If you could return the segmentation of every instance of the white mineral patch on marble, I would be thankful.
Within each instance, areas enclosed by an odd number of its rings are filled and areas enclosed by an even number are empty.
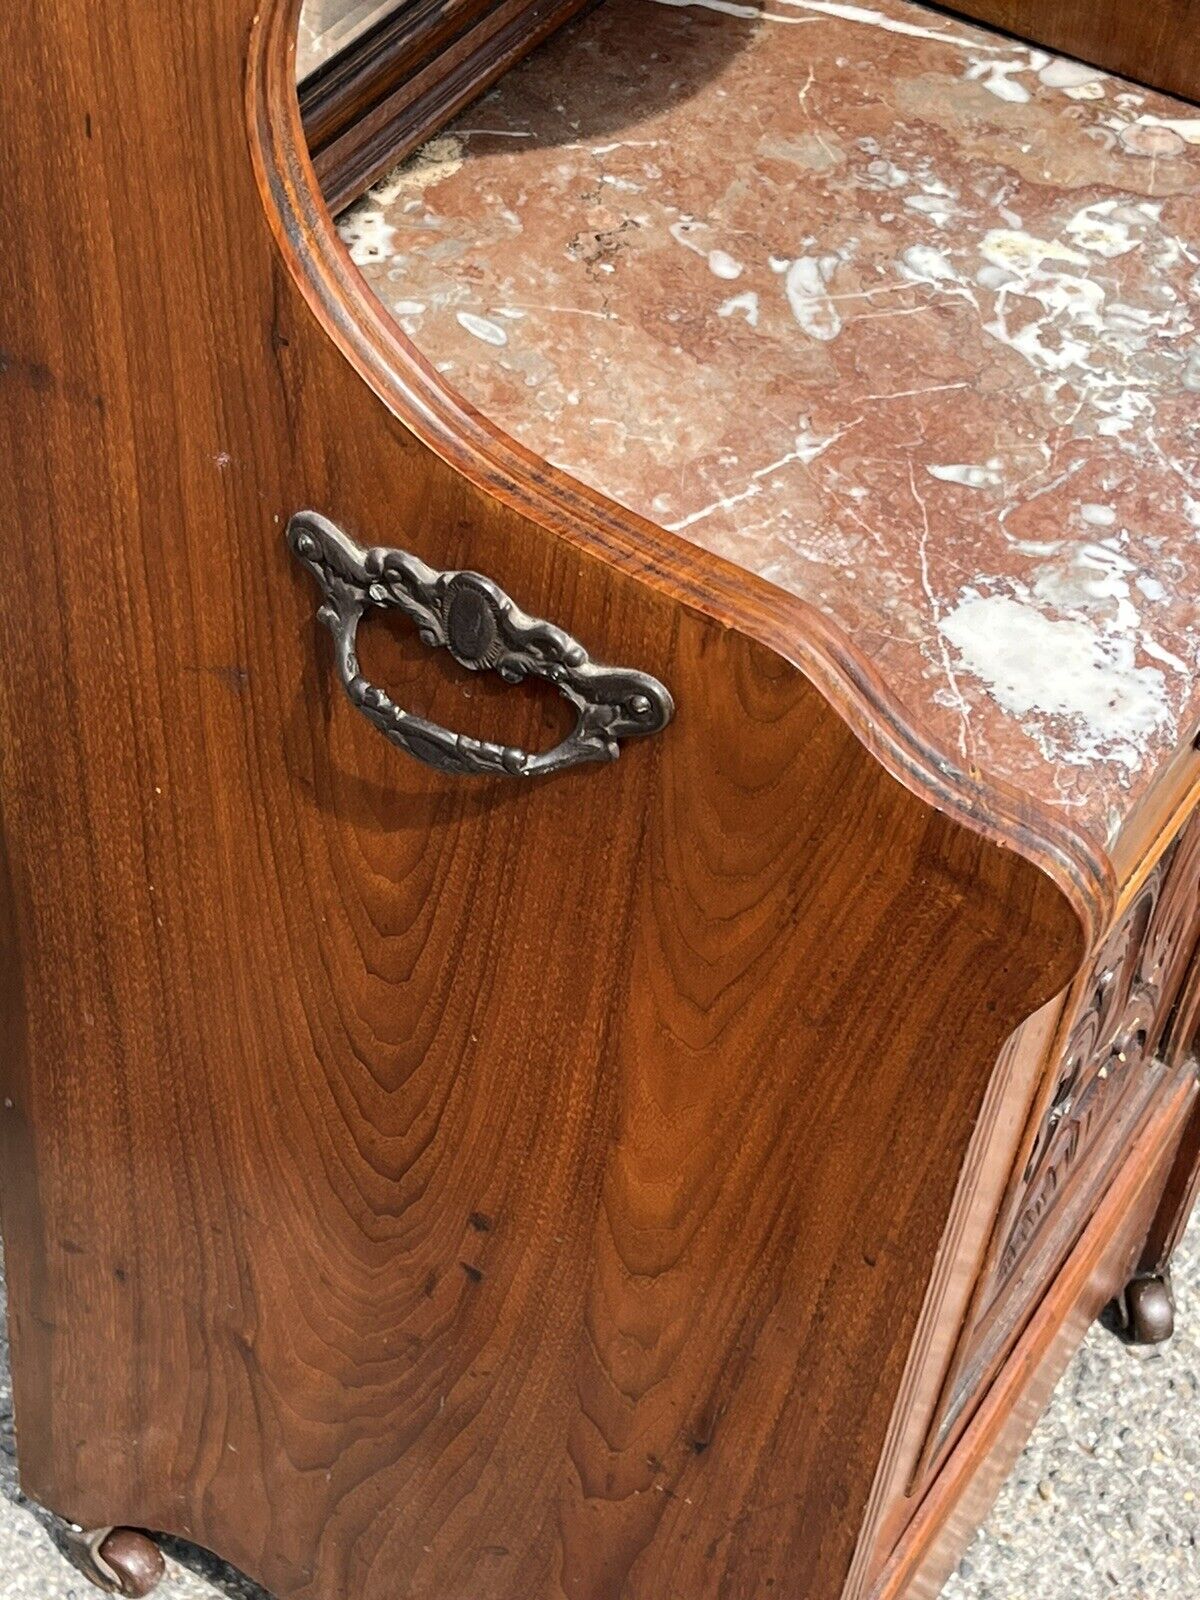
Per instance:
[[[981,286],[994,292],[1017,285],[1020,281],[1015,273],[991,263],[986,263],[976,272],[976,280]]]
[[[728,299],[718,309],[718,316],[728,318],[740,313],[752,329],[758,326],[760,316],[759,297],[755,291],[746,291]]]
[[[1104,415],[1098,431],[1110,437],[1120,433],[1152,411],[1152,402],[1129,372],[1129,358],[1145,347],[1150,333],[1171,323],[1174,312],[1153,313],[1143,308],[1107,303],[1103,284],[1088,275],[1096,269],[1095,257],[1112,258],[1139,247],[1143,241],[1130,231],[1154,225],[1154,218],[1138,207],[1107,200],[1079,210],[1063,230],[1082,250],[1057,239],[1041,239],[1022,230],[994,229],[978,245],[987,265],[978,276],[995,290],[994,315],[982,325],[987,333],[1019,353],[1046,376],[1052,394],[1057,392],[1069,371],[1080,397]],[[1021,304],[1032,298],[1044,307],[1044,316],[1028,322]],[[1010,290],[1023,298],[1012,300]]]
[[[1116,523],[1117,518],[1115,509],[1109,506],[1093,503],[1083,503],[1078,510],[1082,520],[1089,525],[1099,527],[1112,527]]]
[[[1152,400],[1145,392],[1122,380],[1122,374],[1118,371],[1098,377],[1090,396],[1092,404],[1104,414],[1097,426],[1097,431],[1110,437],[1126,431],[1136,423],[1145,421],[1154,408]]]
[[[985,331],[1020,354],[1032,365],[1049,374],[1062,374],[1073,368],[1083,368],[1089,353],[1089,346],[1083,341],[1065,336],[1053,330],[1048,340],[1041,337],[1041,322],[1029,322],[1014,333],[1009,330],[1003,319],[999,317],[984,324]]]
[[[1034,577],[1031,591],[1036,598],[1060,610],[1084,615],[1101,611],[1108,629],[1130,633],[1139,626],[1140,617],[1131,599],[1130,574],[1136,573],[1136,565],[1121,550],[1115,539],[1073,547],[1066,559],[1043,566]]]
[[[756,6],[733,3],[733,0],[654,0],[657,3],[677,8],[687,8],[695,6],[740,18],[778,23],[801,24],[812,19],[785,17]]]
[[[835,0],[780,0],[785,4],[808,11],[881,28],[899,34],[967,47],[976,51],[991,49],[978,38],[972,39],[941,30],[933,30],[899,20],[862,6],[840,3]],[[684,0],[665,0],[665,3],[684,3]],[[713,0],[698,0],[698,3],[713,3]]]
[[[785,291],[796,322],[807,335],[821,341],[834,340],[841,330],[842,324],[840,314],[826,292],[826,274],[832,270],[832,262],[803,256],[792,262],[785,275]]]
[[[911,182],[910,172],[899,167],[889,160],[878,158],[869,163],[866,170],[869,178],[875,183],[886,189],[897,189],[905,187]]]
[[[465,155],[463,140],[458,136],[447,134],[432,139],[414,154],[388,173],[369,190],[371,200],[385,206],[397,200],[403,192],[413,190],[422,191],[443,181],[461,168]]]
[[[1066,224],[1064,230],[1081,249],[1111,259],[1138,248],[1141,240],[1131,236],[1130,223],[1125,217],[1113,214],[1130,210],[1117,200],[1107,200],[1082,208]]]
[[[932,284],[960,281],[957,271],[946,256],[930,246],[918,244],[910,247],[903,252],[900,261],[900,273],[912,282]]]
[[[931,475],[939,480],[973,488],[997,487],[1002,482],[998,462],[990,462],[985,465],[956,464],[952,465],[931,465],[926,468]]]
[[[978,60],[971,63],[966,74],[969,80],[979,81],[984,89],[1001,99],[1011,103],[1028,103],[1032,98],[1030,90],[1023,84],[1017,81],[1014,74],[1030,70],[1032,63],[1028,58],[1011,61]]]
[[[395,316],[417,316],[423,314],[427,308],[425,302],[401,299],[391,303],[391,310]]]
[[[461,326],[475,337],[488,344],[497,347],[506,345],[508,341],[507,332],[496,322],[469,312],[461,311],[456,314],[456,319]]]
[[[1106,325],[1109,331],[1117,336],[1142,335],[1153,328],[1165,326],[1170,319],[1168,314],[1155,314],[1141,307],[1130,306],[1119,302],[1113,302],[1108,307],[1106,314]]]
[[[1065,542],[1061,540],[1039,541],[1015,538],[1010,538],[1009,542],[1013,550],[1022,554],[1034,556],[1051,556],[1060,552]]]
[[[396,228],[388,224],[382,211],[356,209],[339,225],[339,233],[355,265],[362,266],[387,260],[393,253],[392,242],[397,232]]]
[[[705,237],[713,231],[705,224],[689,216],[685,216],[670,225],[668,232],[676,242],[703,259],[714,276],[726,281],[734,280],[741,276],[744,270],[743,265],[727,252],[718,248],[710,248]]]
[[[1102,760],[1137,768],[1148,740],[1171,721],[1164,676],[1157,668],[1137,666],[1134,640],[1125,634],[1109,634],[1088,622],[1067,618],[1054,620],[1034,606],[1003,595],[982,596],[969,591],[939,622],[940,631],[959,654],[958,670],[978,678],[1001,706],[1019,719],[1050,758],[1081,766]]]
[[[1056,240],[1045,240],[1021,230],[993,229],[985,235],[979,246],[980,253],[995,266],[1003,268],[1025,277],[1032,275],[1047,261],[1060,261],[1070,264],[1088,266],[1088,257]]]
[[[1140,642],[1144,652],[1152,658],[1161,662],[1190,681],[1193,675],[1192,669],[1177,655],[1158,645],[1156,641],[1147,634],[1143,634]]]
[[[1200,118],[1162,118],[1149,113],[1143,113],[1135,120],[1139,126],[1166,128],[1176,133],[1187,143],[1193,145],[1200,145]]]
[[[1048,87],[1068,89],[1086,86],[1103,80],[1106,75],[1098,70],[1079,62],[1055,56],[1038,73],[1039,82]]]
[[[723,250],[715,249],[708,252],[707,263],[710,270],[716,277],[725,280],[734,280],[741,276],[744,269],[740,262]]]
[[[614,152],[619,149],[630,148],[656,148],[663,142],[658,139],[622,139],[603,144],[599,144],[590,146],[590,153],[595,156],[600,157]]]
[[[1078,322],[1087,330],[1100,331],[1101,325],[1100,314],[1105,298],[1105,293],[1101,285],[1089,279],[1067,273],[1034,274],[1022,287],[1022,293],[1040,302],[1056,323],[1065,317]]]
[[[1169,126],[1146,126],[1139,123],[1132,123],[1120,128],[1119,141],[1123,154],[1156,160],[1163,159],[1172,159],[1184,153],[1187,148],[1186,141]]]
[[[928,216],[935,226],[945,227],[958,210],[953,201],[939,195],[918,195],[905,197],[903,203],[908,208]]]

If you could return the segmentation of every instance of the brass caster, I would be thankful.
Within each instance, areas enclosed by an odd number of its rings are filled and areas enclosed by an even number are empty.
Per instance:
[[[89,1581],[107,1593],[138,1600],[151,1594],[165,1575],[165,1561],[158,1547],[148,1535],[127,1527],[110,1527],[91,1531],[67,1530],[67,1551],[72,1561]]]
[[[1164,1342],[1173,1335],[1175,1306],[1169,1275],[1165,1273],[1159,1275],[1136,1277],[1127,1285],[1119,1301],[1120,1319],[1125,1337],[1131,1344],[1152,1345]]]

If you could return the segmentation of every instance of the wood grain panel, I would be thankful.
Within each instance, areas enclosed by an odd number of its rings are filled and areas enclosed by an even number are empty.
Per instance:
[[[1196,0],[1141,0],[1136,6],[1118,0],[993,0],[955,0],[949,9],[1011,32],[1016,35],[1151,86],[1192,100],[1200,99],[1200,3]]]
[[[7,580],[0,595],[0,775],[4,806],[3,1189],[22,1476],[29,1491],[75,1521],[165,1528],[219,1550],[285,1600],[750,1597],[804,1575],[811,1600],[840,1594],[960,1169],[1003,1039],[1074,971],[1108,891],[1102,863],[1011,795],[960,791],[809,613],[729,574],[591,500],[507,480],[474,449],[471,418],[439,441],[484,487],[427,448],[433,394],[413,357],[392,344],[389,410],[344,357],[360,332],[314,316],[274,240],[246,149],[244,88],[254,0],[158,10],[57,0],[4,18],[10,77],[0,119],[18,190],[0,246],[0,428]],[[616,764],[536,785],[451,783],[399,758],[337,696],[309,582],[284,552],[282,522],[310,504],[365,542],[401,540],[434,565],[476,566],[605,657],[654,671],[677,696],[677,721]],[[437,718],[537,742],[547,703],[466,691],[385,629],[371,632],[372,671]],[[265,13],[259,29],[294,30],[295,6]]]

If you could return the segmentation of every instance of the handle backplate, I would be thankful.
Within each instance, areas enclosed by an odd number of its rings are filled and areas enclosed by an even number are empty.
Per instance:
[[[438,571],[398,548],[362,548],[318,512],[305,510],[292,516],[287,527],[288,546],[316,580],[324,598],[317,615],[333,634],[339,675],[349,700],[392,743],[429,766],[448,773],[481,775],[500,773],[521,777],[549,774],[580,763],[616,760],[621,739],[646,736],[665,728],[674,710],[668,689],[647,673],[593,663],[581,643],[553,624],[524,614],[492,580],[472,571]],[[405,710],[361,675],[355,650],[359,619],[372,607],[398,609],[413,621],[424,644],[447,649],[462,666],[475,671],[492,670],[511,683],[532,675],[551,682],[576,713],[574,730],[549,750],[534,753],[461,735]]]

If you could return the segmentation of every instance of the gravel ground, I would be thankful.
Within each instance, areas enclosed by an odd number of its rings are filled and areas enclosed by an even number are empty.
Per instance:
[[[1093,1328],[1066,1374],[988,1521],[943,1592],[947,1600],[1200,1600],[1200,1215],[1177,1259],[1178,1331],[1170,1345],[1149,1351],[1126,1348],[1101,1327]],[[41,1513],[21,1497],[16,1482],[7,1344],[0,1319],[0,1600],[92,1600],[99,1593],[69,1567],[53,1543]],[[198,1550],[171,1544],[169,1576],[155,1600],[270,1600],[262,1592]]]
[[[1200,1211],[1175,1260],[1176,1333],[1168,1345],[1144,1348],[1127,1347],[1100,1326],[1094,1326],[1065,1374],[987,1522],[941,1595],[947,1600],[1200,1600]]]

